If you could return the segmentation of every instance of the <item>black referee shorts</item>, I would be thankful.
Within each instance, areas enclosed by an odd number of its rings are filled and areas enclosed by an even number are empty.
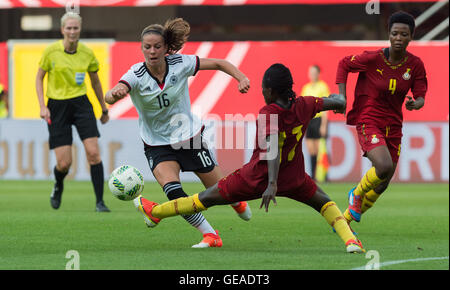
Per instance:
[[[320,139],[321,137],[320,133],[321,117],[316,117],[318,118],[313,118],[310,122],[307,128],[305,138],[308,139]]]
[[[92,105],[86,95],[78,97],[64,100],[49,99],[47,104],[50,114],[51,124],[48,124],[49,136],[49,147],[52,149],[66,145],[72,145],[73,140],[72,135],[72,124],[76,127],[78,133],[81,140],[93,137],[100,137],[95,116]]]
[[[202,173],[207,173],[213,170],[217,163],[211,152],[208,148],[208,146],[202,139],[202,134],[200,134],[182,143],[176,144],[179,146],[170,145],[154,146],[150,146],[144,143],[144,150],[151,170],[153,171],[160,162],[167,161],[177,161],[182,171],[186,171]]]

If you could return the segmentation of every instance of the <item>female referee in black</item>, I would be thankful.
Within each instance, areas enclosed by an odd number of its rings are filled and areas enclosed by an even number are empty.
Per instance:
[[[77,14],[72,12],[66,12],[61,19],[61,32],[64,38],[52,44],[46,48],[39,63],[39,67],[36,78],[36,90],[40,106],[40,116],[48,123],[49,137],[49,148],[54,150],[56,157],[56,165],[54,169],[55,183],[50,199],[52,208],[56,209],[60,207],[63,190],[63,181],[72,163],[72,125],[75,126],[83,143],[90,168],[91,177],[96,197],[96,212],[110,212],[103,202],[104,178],[104,172],[98,144],[99,133],[92,105],[86,94],[85,76],[87,71],[90,78],[93,89],[102,109],[101,123],[105,124],[109,119],[107,107],[104,101],[102,87],[97,72],[99,68],[99,63],[91,49],[79,42],[82,18]],[[48,102],[46,106],[44,99],[43,84],[44,77],[48,72],[47,92]]]

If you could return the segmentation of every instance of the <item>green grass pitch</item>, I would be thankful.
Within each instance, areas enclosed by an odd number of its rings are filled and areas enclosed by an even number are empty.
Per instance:
[[[381,269],[449,269],[449,184],[392,184],[388,190],[364,216],[361,223],[352,225],[366,249],[372,255],[346,253],[343,243],[317,212],[305,205],[280,197],[277,206],[271,205],[268,214],[259,209],[260,200],[250,201],[254,217],[248,222],[239,219],[230,206],[220,206],[209,209],[204,214],[215,229],[219,230],[224,243],[222,248],[192,249],[191,245],[201,241],[201,234],[189,225],[180,217],[165,219],[156,228],[148,229],[131,202],[120,201],[111,195],[105,182],[105,201],[112,213],[96,213],[91,182],[66,181],[61,208],[53,211],[48,201],[53,183],[49,181],[12,181],[0,180],[0,269],[49,269],[64,270],[71,257],[66,258],[67,251],[74,250],[79,253],[80,269],[138,269],[159,270],[164,269],[187,270],[257,270],[350,269],[362,267],[374,260],[373,253],[377,253]],[[346,195],[351,184],[329,183],[321,186],[343,211],[347,205]],[[147,182],[142,195],[157,202],[165,202],[165,196],[157,184]],[[184,183],[184,190],[191,194],[203,190],[200,183]]]

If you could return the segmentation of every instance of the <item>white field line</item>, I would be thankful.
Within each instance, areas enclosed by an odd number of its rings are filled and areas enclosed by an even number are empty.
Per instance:
[[[398,264],[414,262],[426,261],[437,260],[447,260],[450,258],[447,256],[443,257],[439,257],[419,258],[413,259],[397,260],[384,262],[379,264],[379,268],[386,266],[388,266]],[[365,270],[366,266],[362,266],[360,267],[353,268],[350,270]]]

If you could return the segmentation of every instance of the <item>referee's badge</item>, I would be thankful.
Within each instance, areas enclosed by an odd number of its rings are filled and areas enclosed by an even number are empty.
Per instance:
[[[76,72],[75,75],[75,82],[79,85],[80,85],[84,82],[85,74],[86,73]]]
[[[169,80],[169,82],[171,85],[175,85],[177,83],[178,79],[179,78],[175,75],[172,75]]]
[[[405,80],[409,80],[411,76],[409,72],[410,72],[411,69],[409,68],[408,67],[406,71],[402,76],[402,78]]]

